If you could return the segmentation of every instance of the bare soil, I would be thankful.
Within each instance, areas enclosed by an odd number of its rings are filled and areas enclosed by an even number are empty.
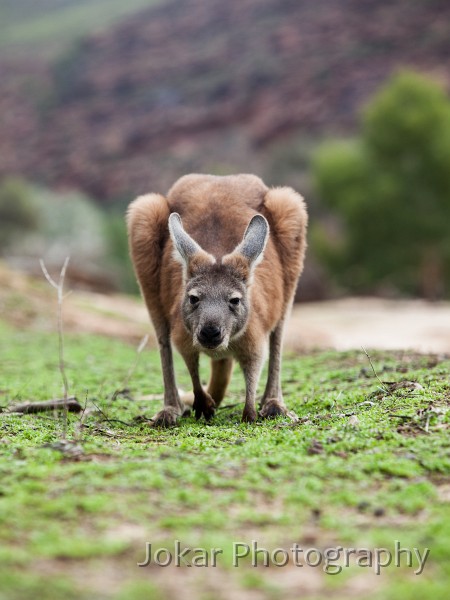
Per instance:
[[[347,350],[356,348],[401,349],[435,353],[450,353],[450,302],[431,303],[420,300],[390,300],[375,298],[346,298],[344,299],[295,305],[286,329],[285,349],[296,352],[314,349],[328,349]],[[69,332],[91,333],[109,336],[136,343],[146,334],[150,332],[150,345],[157,343],[143,302],[140,298],[122,295],[107,295],[74,290],[64,301],[64,329]],[[25,329],[30,328],[49,330],[56,327],[57,302],[55,293],[45,281],[36,280],[16,272],[12,272],[0,263],[0,316],[12,324]]]
[[[420,300],[390,300],[375,298],[346,298],[346,299],[304,304],[295,306],[286,332],[286,347],[296,350],[315,348],[328,348],[343,350],[359,348],[394,349],[404,349],[422,352],[443,353],[450,353],[450,302],[432,303]]]

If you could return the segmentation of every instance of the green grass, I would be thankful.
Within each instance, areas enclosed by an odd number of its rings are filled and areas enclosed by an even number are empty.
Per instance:
[[[73,440],[72,453],[61,448],[62,417],[51,414],[16,416],[0,412],[0,600],[72,598],[134,600],[191,596],[201,598],[292,598],[350,597],[363,593],[368,598],[446,598],[450,577],[448,555],[450,540],[449,372],[449,359],[405,353],[370,353],[376,370],[382,381],[418,381],[424,389],[381,390],[363,352],[327,352],[285,357],[283,376],[286,403],[301,417],[298,425],[281,419],[249,425],[240,423],[244,380],[236,368],[229,396],[211,424],[188,417],[172,430],[156,430],[135,418],[152,416],[162,403],[147,396],[163,392],[157,352],[144,350],[128,384],[129,392],[117,395],[137,357],[134,347],[95,336],[68,336],[64,339],[70,390],[88,409],[82,420],[78,415],[69,415],[69,439]],[[0,324],[0,407],[24,400],[42,400],[61,396],[56,334],[17,331]],[[237,569],[232,566],[234,542],[251,545],[252,541],[270,550],[290,548],[296,541],[302,548],[393,548],[397,539],[403,548],[431,549],[421,576],[412,574],[418,566],[386,567],[378,577],[372,568],[356,566],[355,557],[336,575],[325,574],[322,567],[253,568],[249,558],[241,560]],[[174,550],[174,539],[185,546],[223,549],[215,568],[136,567],[144,557],[145,543]],[[182,387],[188,388],[188,378],[179,360],[177,370]]]
[[[107,0],[5,0],[0,7],[0,47],[7,47],[11,50],[22,51],[33,50],[53,56],[79,38],[84,36],[107,28],[125,16],[144,8],[156,4],[158,0]]]

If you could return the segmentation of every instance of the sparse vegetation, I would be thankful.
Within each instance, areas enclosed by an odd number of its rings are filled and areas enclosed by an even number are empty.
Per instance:
[[[68,437],[73,443],[61,444],[62,422],[51,414],[17,416],[6,411],[14,401],[47,399],[61,394],[56,333],[25,333],[0,323],[2,369],[0,431],[0,600],[65,597],[134,600],[138,598],[175,598],[189,590],[196,598],[206,593],[225,598],[245,598],[249,588],[261,598],[297,598],[300,589],[304,598],[347,598],[365,584],[365,597],[372,599],[424,597],[435,600],[446,597],[450,573],[446,559],[450,536],[447,499],[450,483],[448,358],[404,353],[369,353],[381,381],[417,381],[421,387],[380,385],[363,352],[328,352],[286,357],[283,378],[287,405],[296,411],[301,420],[296,426],[281,419],[249,425],[240,423],[244,383],[236,373],[228,400],[210,425],[187,417],[175,429],[155,430],[145,420],[159,408],[162,384],[157,351],[144,351],[126,390],[121,386],[136,358],[136,347],[94,336],[66,335],[66,369],[71,391],[87,409],[80,415],[69,414]],[[302,547],[392,547],[396,539],[405,547],[431,548],[423,574],[415,576],[410,568],[386,568],[380,577],[355,566],[333,577],[317,569],[231,567],[232,541],[250,543],[253,538],[268,548],[287,547],[297,541]],[[186,545],[224,548],[224,556],[215,569],[137,568],[136,563],[143,560],[145,542],[168,547],[177,539]],[[177,363],[180,384],[186,388],[190,379]]]

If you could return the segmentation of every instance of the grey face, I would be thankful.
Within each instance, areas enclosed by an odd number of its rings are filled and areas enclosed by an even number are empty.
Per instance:
[[[230,342],[244,330],[248,317],[248,307],[247,288],[245,284],[228,272],[227,268],[217,265],[213,265],[188,281],[182,307],[184,323],[187,329],[192,335],[193,345],[200,350],[226,350]]]
[[[248,291],[254,268],[262,258],[269,233],[268,223],[262,215],[254,215],[248,225],[241,242],[231,253],[222,257],[220,265],[213,256],[205,252],[193,238],[184,230],[179,213],[171,213],[168,223],[170,234],[174,247],[174,258],[182,264],[185,292],[182,304],[182,310],[185,327],[192,334],[193,346],[200,350],[219,351],[226,350],[233,339],[243,332],[248,319],[249,307]]]

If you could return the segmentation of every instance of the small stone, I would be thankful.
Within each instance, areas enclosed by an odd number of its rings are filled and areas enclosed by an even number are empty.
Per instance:
[[[238,438],[232,443],[236,445],[241,445],[245,443],[246,441],[246,439],[244,438]]]
[[[312,440],[311,444],[307,450],[308,454],[311,455],[322,454],[324,450],[322,443],[316,440]]]

